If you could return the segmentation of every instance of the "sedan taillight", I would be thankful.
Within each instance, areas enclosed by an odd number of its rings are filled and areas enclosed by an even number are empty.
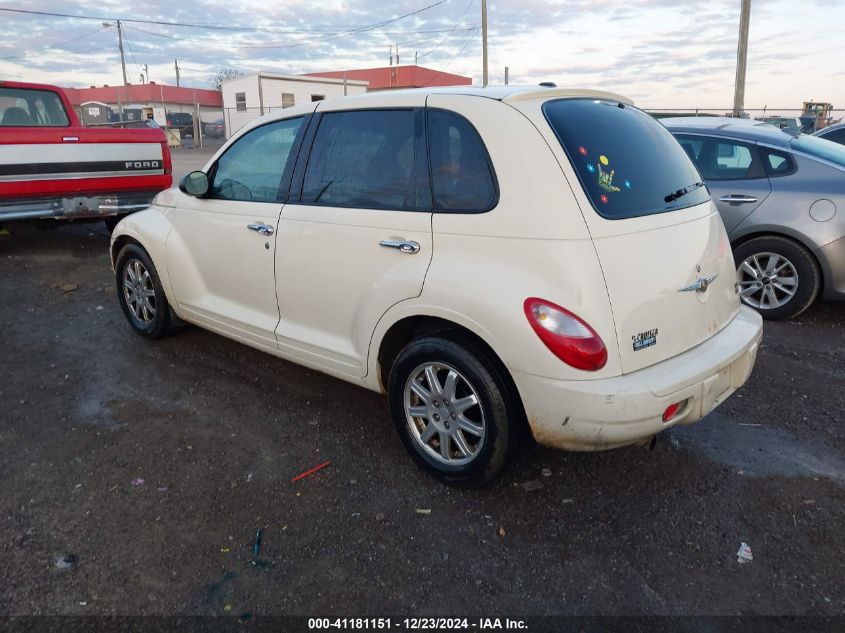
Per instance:
[[[590,325],[571,312],[551,302],[537,298],[527,298],[524,303],[524,311],[531,326],[549,350],[562,361],[575,368],[588,371],[596,371],[605,366],[607,359],[607,350],[603,341]]]

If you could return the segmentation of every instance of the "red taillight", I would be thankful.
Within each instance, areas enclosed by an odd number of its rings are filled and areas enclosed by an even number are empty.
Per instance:
[[[681,403],[675,403],[668,406],[664,412],[662,418],[664,422],[671,420],[677,413],[680,408]]]
[[[527,298],[524,303],[524,311],[531,326],[549,350],[560,359],[572,367],[588,371],[596,371],[605,366],[607,359],[607,350],[602,340],[589,324],[571,312],[551,302],[537,298]]]
[[[166,141],[161,142],[164,174],[172,174],[172,164],[171,153],[168,142]]]

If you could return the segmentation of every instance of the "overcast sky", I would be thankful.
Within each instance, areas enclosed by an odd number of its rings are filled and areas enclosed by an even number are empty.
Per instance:
[[[413,63],[416,51],[422,66],[470,76],[479,84],[481,76],[480,0],[446,0],[424,11],[384,24],[388,20],[425,8],[438,0],[399,0],[247,1],[146,0],[142,2],[49,0],[0,2],[0,7],[91,16],[99,19],[62,18],[0,11],[0,78],[79,86],[122,83],[115,27],[103,27],[101,17],[201,24],[204,28],[125,22],[127,71],[130,82],[139,83],[140,66],[148,64],[150,81],[175,84],[174,59],[180,60],[183,85],[208,87],[208,77],[219,68],[234,68],[247,73],[259,70],[296,73],[388,65],[390,43],[398,43],[401,64]],[[647,107],[729,107],[732,103],[740,0],[710,0],[692,3],[669,0],[490,0],[489,8],[490,83],[503,83],[505,66],[509,66],[511,83],[535,83],[549,79],[561,85],[597,87],[622,92]],[[845,0],[752,0],[746,103],[747,108],[796,108],[810,98],[845,107]]]

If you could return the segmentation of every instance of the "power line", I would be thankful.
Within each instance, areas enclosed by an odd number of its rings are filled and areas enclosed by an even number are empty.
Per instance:
[[[102,27],[100,28],[83,34],[65,41],[60,42],[46,46],[40,49],[35,50],[4,57],[0,57],[0,60],[12,59],[25,56],[42,51],[60,47],[100,32],[109,27]]]
[[[470,0],[466,7],[464,11],[458,19],[454,24],[452,28],[442,39],[435,47],[428,51],[418,56],[420,57],[424,57],[434,52],[439,49],[442,44],[453,34],[455,30],[465,17],[474,1],[475,0]]]
[[[327,30],[319,29],[306,30],[274,29],[263,27],[244,27],[203,23],[171,22],[155,20],[132,18],[118,18],[123,22],[143,24],[150,24],[167,26],[238,32],[299,33],[308,33],[327,32]],[[28,10],[0,7],[0,11],[32,15],[78,19],[105,21],[119,19],[113,17],[103,16],[77,15],[64,13]],[[340,30],[336,32],[347,32],[351,33],[374,29],[429,10],[444,3],[449,0],[439,0],[434,3],[421,8],[384,21],[351,29]]]
[[[431,78],[423,87],[428,86],[433,79],[444,72],[451,64],[467,47],[472,41],[470,34],[468,34],[463,45],[442,68],[435,73]]]

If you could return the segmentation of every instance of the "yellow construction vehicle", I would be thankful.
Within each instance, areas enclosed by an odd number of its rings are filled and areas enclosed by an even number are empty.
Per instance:
[[[831,112],[833,108],[832,103],[808,101],[810,102],[803,102],[802,113],[801,117],[803,122],[810,123],[810,117],[814,117],[813,126],[815,132],[831,124]]]

